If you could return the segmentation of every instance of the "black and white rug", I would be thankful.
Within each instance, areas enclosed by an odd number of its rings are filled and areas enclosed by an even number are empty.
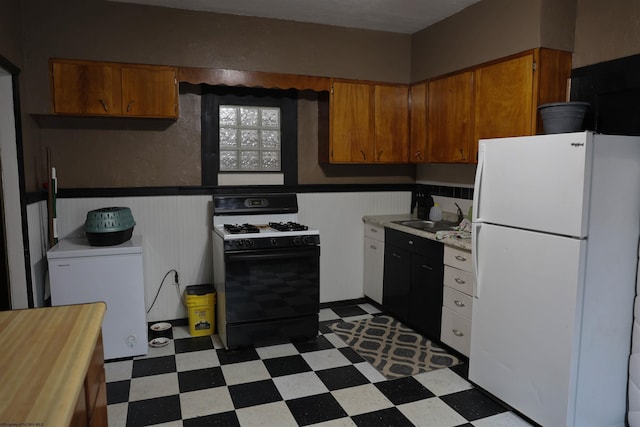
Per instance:
[[[454,366],[460,364],[461,360],[435,344],[430,340],[412,330],[390,316],[381,315],[368,319],[349,322],[339,322],[329,325],[331,330],[386,377],[391,379],[414,375],[423,372]]]

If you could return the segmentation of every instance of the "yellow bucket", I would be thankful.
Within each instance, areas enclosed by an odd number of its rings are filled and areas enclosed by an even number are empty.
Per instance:
[[[190,335],[195,336],[200,336],[213,335],[215,328],[215,300],[216,294],[213,286],[205,284],[203,285],[195,285],[187,286],[185,293],[185,302],[188,310],[189,328]]]

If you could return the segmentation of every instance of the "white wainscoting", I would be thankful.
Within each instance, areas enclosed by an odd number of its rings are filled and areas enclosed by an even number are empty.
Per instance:
[[[211,207],[211,196],[156,196],[145,197],[88,198],[58,199],[57,210],[59,236],[64,237],[82,236],[86,213],[91,210],[105,207],[120,206],[129,207],[136,222],[134,234],[143,236],[144,247],[143,254],[146,308],[149,308],[166,273],[172,269],[179,271],[180,290],[182,293],[187,285],[212,283]],[[173,273],[165,281],[157,301],[147,316],[148,321],[170,320],[187,317],[187,312],[182,303],[181,298],[173,281]]]
[[[45,303],[45,284],[48,270],[47,265],[46,253],[48,249],[48,214],[46,201],[41,201],[27,206],[28,241],[29,241],[30,261],[34,307],[43,307]]]
[[[400,214],[410,212],[411,192],[360,192],[358,193],[307,193],[298,195],[299,211],[299,219],[301,223],[320,230],[321,250],[321,272],[320,301],[327,302],[354,299],[363,297],[363,272],[364,230],[362,217],[366,215]]]
[[[87,211],[110,206],[125,206],[130,208],[136,222],[134,233],[144,237],[144,254],[145,296],[148,310],[165,274],[172,269],[178,270],[181,292],[188,285],[212,282],[213,275],[212,266],[211,224],[212,210],[211,196],[167,196],[57,199],[58,230],[60,238],[82,236]],[[411,192],[305,193],[298,195],[300,222],[321,230],[321,278],[320,293],[321,303],[359,298],[363,297],[363,226],[362,219],[363,215],[409,213]],[[188,317],[173,282],[173,275],[169,275],[153,308],[147,316],[148,321],[169,320]],[[42,226],[35,220],[29,223],[30,232]],[[38,263],[37,254],[32,254],[32,272]],[[46,240],[46,228],[43,235]]]

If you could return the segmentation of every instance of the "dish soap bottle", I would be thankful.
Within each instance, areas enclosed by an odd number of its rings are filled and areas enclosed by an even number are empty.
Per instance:
[[[432,221],[441,221],[442,219],[442,213],[441,208],[440,208],[438,203],[434,203],[434,206],[430,209],[429,218]]]

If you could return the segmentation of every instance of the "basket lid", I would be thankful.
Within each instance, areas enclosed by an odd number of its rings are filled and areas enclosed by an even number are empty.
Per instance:
[[[136,224],[134,220],[130,209],[126,207],[105,207],[88,212],[84,226],[84,231],[90,233],[99,233],[123,231],[134,227]]]

